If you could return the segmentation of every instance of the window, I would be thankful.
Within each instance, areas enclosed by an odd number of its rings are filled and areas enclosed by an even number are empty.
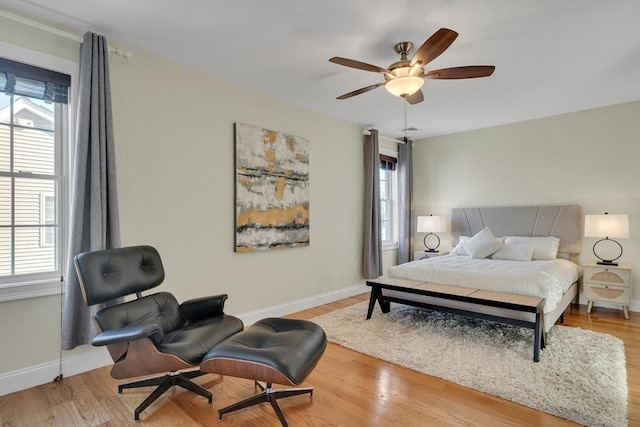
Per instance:
[[[70,127],[68,105],[71,76],[17,61],[22,57],[41,66],[60,66],[64,72],[73,64],[62,60],[56,61],[47,56],[28,51],[0,43],[3,54],[12,52],[17,55],[16,60],[0,59],[0,301],[51,294],[59,291],[65,256],[66,245],[64,220],[66,216],[64,202],[67,198],[66,170]]]
[[[397,153],[387,150],[381,149],[380,160],[380,188],[381,210],[381,236],[384,249],[389,249],[397,247],[398,238],[397,235],[398,231],[397,218],[397,175],[396,171]]]

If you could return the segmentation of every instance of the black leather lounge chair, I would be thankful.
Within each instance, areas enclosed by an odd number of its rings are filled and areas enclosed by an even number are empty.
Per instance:
[[[150,246],[138,246],[82,253],[74,258],[85,302],[88,306],[135,294],[136,299],[102,309],[92,316],[100,332],[92,341],[93,346],[106,346],[114,362],[111,374],[113,378],[124,379],[161,373],[168,373],[163,376],[145,379],[119,385],[118,393],[124,389],[153,386],[158,386],[134,411],[134,419],[139,420],[140,413],[172,386],[177,385],[205,397],[212,403],[212,393],[190,380],[206,373],[198,369],[204,355],[214,346],[228,337],[243,330],[242,320],[223,313],[226,294],[190,300],[179,304],[172,294],[163,291],[142,297],[141,293],[160,285],[164,279],[164,269],[158,252]]]

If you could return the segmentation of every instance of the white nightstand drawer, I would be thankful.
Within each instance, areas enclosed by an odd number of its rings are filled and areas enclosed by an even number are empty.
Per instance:
[[[625,305],[629,305],[631,300],[631,291],[629,287],[608,285],[589,283],[585,283],[585,296],[587,300],[594,300],[603,301]]]
[[[630,275],[631,271],[628,269],[601,267],[585,267],[585,273],[584,278],[585,282],[597,283],[618,286],[629,287],[630,281]]]

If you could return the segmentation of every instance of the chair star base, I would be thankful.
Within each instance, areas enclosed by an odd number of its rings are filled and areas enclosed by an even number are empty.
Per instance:
[[[287,427],[288,424],[277,402],[277,399],[309,393],[311,398],[313,395],[313,387],[279,389],[273,389],[272,383],[266,383],[266,387],[261,384],[257,381],[255,381],[255,386],[259,387],[262,391],[262,393],[255,395],[234,404],[228,406],[219,410],[219,420],[222,420],[224,414],[239,410],[245,408],[264,403],[269,402],[274,410],[283,427]]]
[[[124,389],[145,387],[152,386],[158,386],[134,411],[134,420],[139,421],[140,414],[163,394],[173,386],[179,386],[187,390],[191,391],[208,399],[208,403],[212,405],[212,393],[190,380],[192,379],[207,374],[198,370],[183,373],[179,372],[172,372],[164,376],[122,384],[118,386],[118,393],[121,394]]]

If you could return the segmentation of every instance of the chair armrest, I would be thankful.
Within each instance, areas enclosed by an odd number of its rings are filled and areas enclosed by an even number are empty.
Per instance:
[[[180,306],[180,310],[185,319],[191,321],[195,321],[207,317],[211,317],[224,314],[224,304],[228,297],[227,293],[218,295],[193,299],[183,302]]]
[[[93,338],[92,345],[97,346],[102,346],[138,340],[142,338],[150,338],[155,343],[161,342],[164,335],[162,328],[156,324],[148,324],[146,325],[142,325],[104,331]]]

